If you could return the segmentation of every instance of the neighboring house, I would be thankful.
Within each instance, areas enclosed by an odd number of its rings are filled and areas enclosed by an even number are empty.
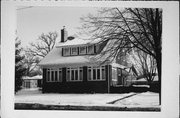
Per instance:
[[[69,93],[88,92],[92,93],[96,92],[105,93],[110,93],[110,86],[129,86],[132,78],[128,74],[127,70],[129,67],[121,65],[116,62],[116,58],[114,58],[108,50],[110,50],[118,46],[117,40],[108,40],[103,43],[100,39],[88,40],[84,40],[79,38],[75,38],[70,40],[68,40],[67,36],[67,32],[64,27],[61,31],[61,41],[52,50],[39,64],[43,71],[43,81],[42,92],[54,92]]]
[[[135,80],[132,81],[133,85],[148,85],[148,80],[147,82],[146,78],[142,77],[142,78]],[[158,76],[156,76],[158,75],[154,76],[154,80],[153,80],[152,84],[158,84]]]
[[[38,75],[36,76],[31,77],[25,76],[21,79],[23,79],[23,82],[22,87],[25,88],[37,88],[42,86],[42,76]]]

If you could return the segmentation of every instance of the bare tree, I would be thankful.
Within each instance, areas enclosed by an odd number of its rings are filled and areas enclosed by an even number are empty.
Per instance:
[[[47,34],[42,33],[37,40],[38,41],[34,43],[30,43],[30,46],[26,49],[25,50],[25,59],[23,61],[24,64],[27,68],[26,74],[29,76],[29,75],[33,75],[32,74],[35,70],[38,71],[40,71],[36,69],[38,69],[38,66],[37,66],[41,59],[45,57],[53,48],[55,46],[56,40],[58,36],[57,32],[50,32]]]
[[[133,65],[135,69],[135,72],[134,72],[137,78],[137,79],[144,78],[146,79],[150,87],[151,87],[152,84],[157,72],[156,73],[157,69],[156,62],[154,58],[148,54],[143,52],[139,50],[135,50],[137,51],[132,51],[130,55],[129,53],[129,60]]]
[[[29,76],[30,76],[31,72],[36,68],[38,63],[40,62],[40,58],[36,56],[32,55],[33,54],[27,51],[25,51],[25,57],[23,61],[24,66],[26,66],[27,70],[26,71],[26,75]]]
[[[58,35],[57,32],[50,32],[47,34],[42,33],[40,37],[39,35],[38,42],[34,43],[30,43],[30,46],[27,51],[33,55],[33,56],[37,56],[41,58],[45,57],[53,48],[54,46]]]
[[[161,89],[161,48],[162,20],[162,10],[158,8],[153,9],[151,8],[128,8],[124,9],[114,8],[103,8],[96,16],[90,14],[86,17],[81,18],[82,22],[82,27],[83,31],[87,32],[88,30],[88,33],[92,34],[92,38],[100,38],[104,41],[114,39],[120,39],[115,43],[120,44],[110,53],[114,53],[113,57],[114,56],[116,56],[117,52],[123,48],[127,51],[131,50],[131,48],[136,48],[153,57],[155,60],[157,64],[158,77],[160,87],[159,88]],[[159,98],[161,105],[161,90],[160,91]]]

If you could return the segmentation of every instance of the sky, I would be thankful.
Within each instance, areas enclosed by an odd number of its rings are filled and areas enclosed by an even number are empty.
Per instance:
[[[78,32],[77,26],[78,27],[80,27],[80,17],[85,16],[89,13],[95,14],[98,8],[88,7],[30,7],[26,8],[20,7],[22,8],[18,8],[17,13],[17,33],[18,37],[21,41],[21,45],[25,47],[28,46],[30,42],[35,42],[42,33],[48,34],[46,33],[51,32],[57,31],[59,36],[57,40],[60,40],[60,30],[65,26],[68,32],[68,35],[73,35]]]

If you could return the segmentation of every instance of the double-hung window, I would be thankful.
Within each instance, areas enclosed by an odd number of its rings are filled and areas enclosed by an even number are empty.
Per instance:
[[[67,48],[63,48],[63,55],[65,56],[69,56],[70,54],[70,48],[69,47]]]
[[[83,47],[79,47],[79,53],[80,55],[85,54],[86,54],[86,46],[81,46]]]
[[[100,46],[101,45],[97,44],[95,46],[95,53],[98,53],[100,48]]]
[[[51,68],[47,69],[46,81],[49,82],[61,82],[62,80],[62,69],[60,68],[61,69],[54,68]]]
[[[96,81],[101,80],[105,80],[106,79],[105,76],[105,67],[103,66],[99,67],[88,67],[88,80],[91,81],[95,81],[98,80]]]
[[[76,47],[72,47],[71,50],[71,55],[77,55],[78,53],[78,48]]]
[[[78,67],[74,68],[67,68],[67,79],[66,77],[67,81],[82,81],[83,79],[83,68],[81,67]]]
[[[102,73],[102,80],[105,80],[106,78],[105,66],[103,66],[101,67]]]
[[[87,47],[87,54],[94,54],[94,45],[90,45],[88,46]]]

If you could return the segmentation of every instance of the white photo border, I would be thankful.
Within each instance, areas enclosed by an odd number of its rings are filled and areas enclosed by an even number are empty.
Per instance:
[[[174,118],[179,116],[179,2],[177,1],[126,1],[73,1],[39,1],[35,0],[29,1],[19,1],[21,0],[14,1],[10,1],[1,1],[1,63],[1,118],[33,118],[39,117],[48,118],[55,118],[59,117],[63,118],[76,117],[89,118],[110,117],[117,118],[115,117],[128,118],[141,118],[139,117],[146,118]],[[14,68],[15,56],[14,58],[15,50],[15,42],[14,40],[16,37],[16,13],[17,6],[62,6],[85,7],[121,7],[158,8],[163,8],[163,21],[162,44],[162,99],[161,112],[143,112],[115,111],[117,112],[111,111],[56,111],[48,110],[50,111],[42,110],[14,110]]]

